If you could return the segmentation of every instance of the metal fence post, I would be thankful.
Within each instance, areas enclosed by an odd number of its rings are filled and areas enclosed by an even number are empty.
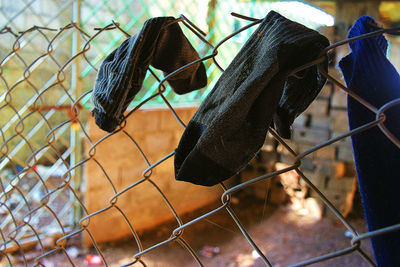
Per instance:
[[[71,122],[70,135],[70,143],[72,148],[73,148],[71,156],[70,164],[70,168],[74,166],[81,161],[82,157],[83,150],[82,142],[80,136],[80,127],[78,122]],[[71,86],[75,88],[73,96],[77,99],[81,95],[82,91],[82,83],[80,75],[81,72],[80,67],[81,57],[77,57],[71,67]],[[71,172],[72,178],[72,185],[74,189],[79,195],[81,197],[82,193],[80,188],[82,183],[82,168],[78,167]],[[80,0],[74,0],[72,10],[72,21],[80,27],[80,9],[81,5]],[[72,36],[72,40],[71,53],[72,56],[78,53],[81,43],[79,32],[75,31]],[[82,209],[77,201],[71,201],[74,203],[73,224],[75,226],[77,226],[78,222],[82,215]],[[69,197],[74,198],[74,196],[72,195]]]

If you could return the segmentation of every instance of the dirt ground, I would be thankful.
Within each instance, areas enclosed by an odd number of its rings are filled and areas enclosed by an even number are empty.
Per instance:
[[[270,261],[273,266],[288,266],[307,259],[345,248],[350,246],[350,238],[345,236],[345,227],[336,221],[326,218],[318,220],[300,211],[292,209],[290,205],[275,207],[264,205],[264,201],[248,197],[239,197],[240,201],[232,206],[235,212],[255,242]],[[232,267],[265,266],[253,251],[253,249],[241,233],[227,212],[224,210],[188,227],[184,230],[183,237],[197,253],[204,266]],[[170,242],[144,255],[142,259],[147,266],[165,267],[174,266],[198,266],[189,252],[181,247],[178,242]],[[100,245],[109,266],[120,266],[131,261],[133,256],[138,250],[134,239],[115,244],[104,244]],[[140,234],[143,247],[147,248],[169,238],[171,233],[177,226],[177,222],[170,222],[159,227],[153,231]],[[356,251],[351,254],[313,265],[314,266],[369,266]],[[47,257],[43,263],[47,267],[57,267],[70,266],[65,256],[61,254]],[[182,221],[186,222],[203,214],[220,205],[220,203],[216,203],[199,211],[182,217]],[[73,260],[76,266],[86,266],[84,260],[86,255],[96,253],[93,249],[86,250],[80,249],[81,255]],[[217,247],[219,252],[209,258],[202,255],[201,251],[205,246]],[[365,232],[365,224],[362,218],[350,220],[350,223],[360,232]],[[371,251],[369,241],[362,243],[362,248],[371,256]],[[133,266],[141,266],[140,263]]]

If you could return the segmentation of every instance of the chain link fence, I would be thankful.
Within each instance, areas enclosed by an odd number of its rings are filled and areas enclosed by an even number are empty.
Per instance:
[[[0,255],[5,263],[12,266],[22,264],[27,266],[42,265],[42,261],[53,254],[61,253],[70,264],[75,265],[66,250],[70,242],[85,233],[105,264],[109,263],[90,228],[91,219],[110,210],[117,211],[131,231],[131,239],[137,243],[137,252],[122,266],[137,265],[147,266],[142,256],[151,251],[170,242],[179,242],[199,265],[204,265],[197,253],[183,237],[183,231],[190,226],[215,214],[226,211],[248,242],[260,256],[266,265],[271,265],[269,260],[250,236],[231,206],[232,195],[256,183],[290,171],[295,171],[354,236],[348,247],[293,265],[302,266],[357,252],[373,266],[373,261],[360,247],[363,240],[400,229],[400,224],[362,234],[357,233],[351,225],[325,196],[301,171],[302,160],[308,155],[352,135],[373,127],[383,127],[383,113],[392,106],[400,104],[399,98],[378,109],[373,108],[377,119],[353,131],[349,131],[315,146],[303,153],[297,155],[271,128],[270,133],[292,156],[294,162],[289,167],[268,173],[231,187],[221,183],[221,205],[188,222],[184,222],[152,174],[165,161],[174,156],[174,151],[155,162],[151,162],[141,143],[136,141],[134,134],[126,130],[126,119],[136,114],[143,105],[156,105],[166,107],[184,128],[185,124],[175,109],[182,103],[199,103],[213,86],[229,60],[239,47],[240,40],[234,45],[221,45],[226,42],[235,43],[235,38],[246,38],[247,30],[258,23],[242,23],[232,28],[232,24],[206,13],[209,20],[207,38],[200,30],[204,25],[193,23],[181,15],[179,21],[187,36],[191,36],[194,45],[207,66],[207,73],[210,80],[207,88],[186,96],[175,96],[165,83],[166,77],[161,77],[158,71],[150,68],[144,84],[145,89],[135,99],[121,126],[115,132],[102,136],[97,142],[91,138],[87,123],[87,117],[90,110],[89,100],[97,69],[103,57],[132,32],[149,16],[165,15],[164,10],[171,10],[171,4],[158,5],[151,11],[148,7],[151,3],[140,1],[122,1],[112,5],[107,1],[102,2],[85,0],[81,2],[78,10],[75,1],[57,1],[59,13],[55,14],[46,21],[38,20],[38,25],[21,32],[20,24],[14,24],[20,10],[14,10],[16,14],[7,17],[0,35],[3,41],[0,68],[1,155],[0,168],[1,172],[0,183]],[[171,229],[170,237],[145,248],[132,222],[135,218],[128,217],[119,204],[119,199],[142,183],[150,185],[164,201],[169,212],[173,214],[178,227]],[[96,149],[117,134],[127,137],[146,165],[142,172],[142,178],[120,189],[96,157]],[[109,184],[112,196],[106,206],[93,212],[88,211],[82,192],[82,171],[90,162],[95,164]],[[52,25],[54,15],[58,16],[68,9],[78,17],[86,17],[80,24],[72,23],[62,27]],[[101,11],[105,8],[121,19],[120,23],[114,22],[104,25]],[[41,254],[29,259],[26,249],[32,244],[39,244]],[[31,2],[26,2],[25,9],[30,9],[34,16],[39,16]],[[45,241],[48,236],[55,236],[55,243],[49,246]],[[326,73],[329,79],[347,92],[346,88]],[[393,138],[386,129],[381,129],[400,148],[399,142]],[[135,4],[135,16],[126,8]],[[22,262],[15,262],[14,254],[21,255]],[[228,30],[236,33],[227,37],[222,34]],[[90,145],[87,149],[82,148],[84,142]],[[222,27],[228,27],[225,31],[218,33]],[[7,10],[2,6],[1,13]],[[363,100],[354,97],[365,105]]]

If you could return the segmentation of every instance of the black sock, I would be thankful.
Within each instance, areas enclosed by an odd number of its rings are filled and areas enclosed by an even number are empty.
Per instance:
[[[299,79],[293,76],[287,78],[283,93],[273,119],[275,128],[280,136],[287,139],[291,137],[291,133],[290,129],[296,117],[307,109],[307,108],[316,97],[322,88],[326,81],[326,77],[321,74],[316,66],[311,66],[297,75],[303,78]],[[314,45],[302,50],[303,54],[296,56],[298,62],[306,62],[317,58],[321,49],[325,48],[326,44],[321,42],[321,47],[316,50]],[[327,60],[322,63],[325,70],[328,68],[328,62]]]
[[[247,165],[261,147],[265,139],[266,134],[283,95],[288,94],[299,94],[304,93],[295,91],[295,79],[293,85],[287,82],[288,74],[296,67],[315,59],[322,49],[330,44],[328,40],[317,32],[285,18],[272,10],[263,20],[257,29],[228,67],[189,123],[181,139],[175,154],[175,175],[177,180],[182,180],[201,185],[212,186],[230,177]],[[315,75],[306,75],[304,83],[314,84]],[[288,96],[281,102],[293,101],[294,97]],[[284,91],[285,84],[290,88]],[[322,88],[311,88],[311,90],[319,90]],[[283,110],[287,107],[282,105]]]
[[[95,107],[93,111],[96,120],[96,124],[102,129],[109,132],[113,131],[121,122],[123,113],[141,88],[149,64],[163,71],[167,74],[195,60],[199,59],[199,55],[184,35],[178,23],[173,23],[174,17],[158,17],[147,20],[144,24],[140,32],[124,41],[119,47],[106,57],[101,66],[97,77],[92,96],[92,100]],[[207,82],[207,78],[205,68],[203,63],[197,63],[187,68],[168,80],[173,90],[179,94],[187,93],[206,86]]]

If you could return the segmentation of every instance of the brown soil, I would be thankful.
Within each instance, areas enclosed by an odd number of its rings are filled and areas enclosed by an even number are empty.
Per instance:
[[[264,201],[246,196],[240,196],[240,202],[232,206],[235,212],[255,242],[270,261],[273,266],[288,266],[327,253],[336,251],[350,246],[350,239],[344,235],[346,230],[344,226],[336,221],[326,218],[319,220],[291,208],[290,205],[278,207],[265,206]],[[225,266],[230,267],[265,266],[263,262],[253,253],[253,249],[241,233],[228,213],[224,210],[190,226],[184,230],[183,237],[198,255],[204,266]],[[177,266],[197,266],[196,262],[188,251],[181,247],[179,243],[173,241],[157,248],[141,257],[147,266],[158,266],[162,267]],[[117,244],[105,244],[99,245],[109,266],[119,266],[131,261],[133,256],[138,250],[135,240],[127,240]],[[177,222],[171,222],[158,227],[150,232],[141,233],[141,239],[144,250],[168,238],[177,226]],[[313,265],[314,266],[369,266],[357,252],[353,253]],[[64,254],[60,254],[45,258],[44,265],[48,267],[55,267],[70,266]],[[221,203],[216,203],[199,211],[182,217],[183,222],[187,222],[219,206]],[[220,252],[210,258],[202,256],[200,252],[205,245],[219,248]],[[84,261],[85,255],[97,253],[93,249],[85,250],[81,249],[82,255],[73,260],[76,266],[85,266]],[[363,219],[352,219],[350,223],[360,232],[365,232],[365,224]],[[361,246],[367,254],[371,255],[370,243],[366,241]],[[142,266],[139,263],[133,266]]]

